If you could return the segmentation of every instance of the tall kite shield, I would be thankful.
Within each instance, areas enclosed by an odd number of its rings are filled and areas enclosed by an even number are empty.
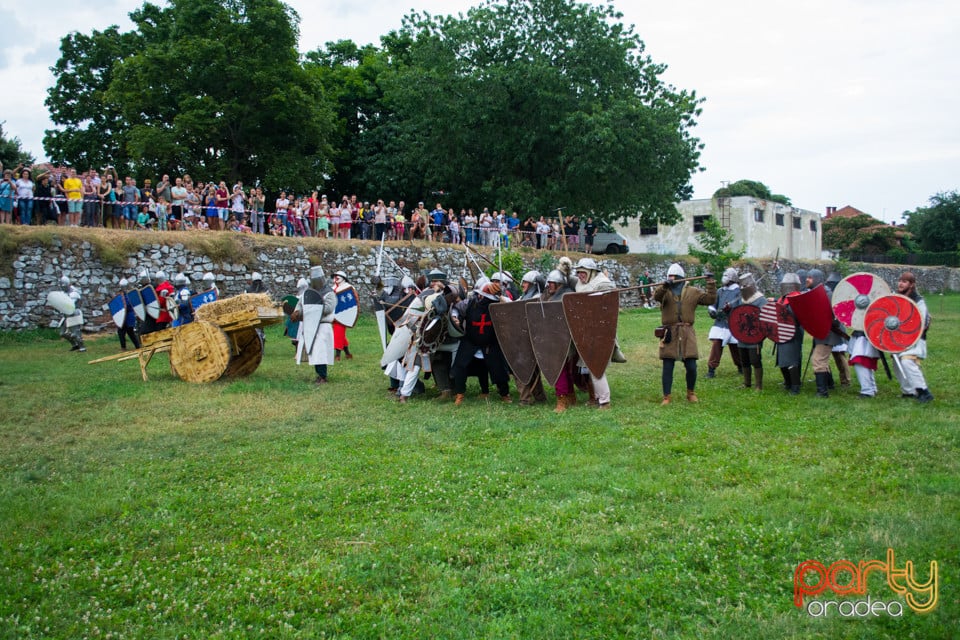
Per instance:
[[[124,295],[121,293],[114,297],[108,304],[109,309],[113,320],[115,324],[118,328],[123,328],[125,323],[127,310]]]
[[[824,340],[830,333],[833,322],[833,315],[829,298],[823,285],[821,284],[811,290],[795,296],[791,296],[787,298],[794,315],[801,326],[816,339]]]
[[[527,325],[531,344],[537,363],[548,383],[554,387],[563,370],[570,349],[571,337],[564,313],[563,299],[557,301],[522,305],[527,317]]]
[[[831,300],[834,313],[837,319],[845,325],[854,330],[864,331],[864,317],[869,306],[876,299],[893,293],[888,284],[879,277],[869,273],[858,272],[850,275],[840,281],[834,289]]]
[[[615,348],[619,307],[619,291],[602,291],[565,294],[561,300],[570,334],[580,356],[594,377],[603,376]]]
[[[302,318],[302,326],[305,343],[304,346],[308,352],[312,349],[317,336],[324,312],[323,295],[319,292],[313,289],[308,289],[303,293]]]
[[[349,328],[355,325],[360,311],[356,291],[352,286],[347,286],[337,291],[337,302],[334,317],[341,324]]]
[[[139,289],[134,289],[127,292],[127,296],[133,310],[134,314],[139,321],[143,322],[146,317],[146,308],[144,304]]]
[[[196,294],[190,298],[192,308],[195,311],[204,304],[218,300],[218,297],[216,289],[209,289],[209,290]]]
[[[527,306],[538,306],[538,300],[507,303],[494,303],[489,306],[491,317],[496,335],[506,360],[518,381],[524,384],[530,384],[533,379],[537,369],[537,361],[531,341],[526,309]]]
[[[148,285],[140,289],[140,293],[145,307],[147,315],[154,319],[159,318],[161,311],[161,306],[154,288],[152,285]]]
[[[759,321],[764,334],[774,342],[778,344],[783,344],[790,341],[796,335],[796,325],[795,320],[787,304],[778,300],[772,300],[760,308]]]
[[[385,368],[393,362],[404,357],[408,350],[412,342],[414,336],[411,330],[406,324],[397,328],[392,335],[390,341],[385,350],[380,362],[381,367]]]
[[[914,346],[922,336],[924,320],[916,303],[908,297],[898,294],[892,294],[875,299],[868,307],[864,317],[864,331],[870,343],[879,350],[891,353],[900,353]]]
[[[766,335],[760,319],[761,308],[751,304],[742,304],[729,311],[729,324],[731,333],[741,344],[753,345],[762,342]]]

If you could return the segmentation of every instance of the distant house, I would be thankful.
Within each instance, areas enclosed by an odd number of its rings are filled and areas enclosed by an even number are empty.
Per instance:
[[[635,219],[628,224],[616,226],[616,230],[627,239],[630,252],[669,255],[684,255],[688,253],[688,245],[700,246],[698,236],[703,230],[703,221],[710,216],[717,218],[722,227],[730,231],[734,238],[732,248],[737,250],[743,248],[747,258],[766,258],[778,255],[783,259],[796,260],[817,260],[821,258],[822,240],[821,215],[815,212],[747,196],[691,200],[675,205],[682,218],[676,225],[641,228]]]
[[[839,253],[869,256],[883,255],[894,249],[904,250],[904,240],[912,235],[903,227],[888,224],[854,207],[848,205],[841,208],[827,207],[823,222],[824,232],[823,244],[825,257],[835,258]]]

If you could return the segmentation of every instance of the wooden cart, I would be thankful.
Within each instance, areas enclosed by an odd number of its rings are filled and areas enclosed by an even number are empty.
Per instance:
[[[139,349],[91,361],[90,364],[113,361],[139,360],[143,381],[148,379],[146,368],[155,354],[168,352],[172,374],[186,381],[197,383],[208,383],[224,378],[241,377],[249,375],[257,369],[263,357],[263,338],[258,329],[264,326],[282,322],[285,315],[280,307],[259,307],[222,314],[213,319],[198,319],[186,325],[166,329],[144,335]]]

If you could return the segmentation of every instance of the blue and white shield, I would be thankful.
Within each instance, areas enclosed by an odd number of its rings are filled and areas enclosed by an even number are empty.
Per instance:
[[[140,294],[147,313],[151,318],[155,319],[159,318],[161,311],[161,306],[155,290],[152,285],[148,285],[140,289]]]
[[[347,327],[353,327],[356,323],[359,313],[359,306],[356,292],[352,286],[347,286],[337,292],[337,301],[334,316],[337,321]]]
[[[127,311],[124,293],[123,295],[122,292],[112,299],[108,304],[109,309],[115,325],[119,328],[123,328],[125,323]]]
[[[139,321],[144,321],[146,317],[146,308],[144,304],[139,290],[137,288],[127,292],[127,297],[133,310],[134,314]]]
[[[190,299],[191,305],[194,311],[204,304],[218,300],[217,292],[214,288],[194,295]]]

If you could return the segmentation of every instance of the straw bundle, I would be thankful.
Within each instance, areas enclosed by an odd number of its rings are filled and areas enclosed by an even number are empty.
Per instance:
[[[243,312],[252,313],[255,318],[258,308],[275,306],[272,300],[268,294],[242,294],[232,297],[204,304],[198,308],[195,314],[196,320],[202,320],[219,324],[219,320],[226,316]]]

